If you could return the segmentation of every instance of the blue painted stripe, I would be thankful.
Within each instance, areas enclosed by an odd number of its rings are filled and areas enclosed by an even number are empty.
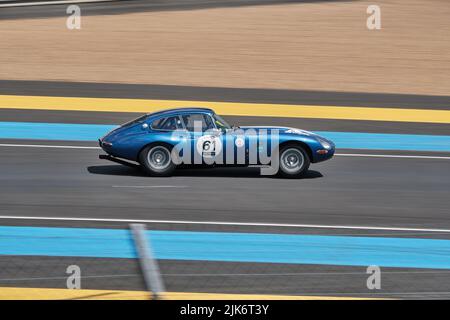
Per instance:
[[[316,133],[334,141],[338,148],[359,149],[401,150],[422,151],[433,151],[450,152],[450,136],[401,134],[368,133],[346,132],[338,132],[316,131]]]
[[[335,142],[337,148],[360,149],[401,150],[428,151],[433,151],[450,152],[450,136],[395,134],[344,132],[317,131],[317,133],[324,136]],[[0,138],[5,139],[27,139],[56,140],[95,141],[109,131],[117,127],[116,125],[76,124],[42,123],[6,122],[0,122]]]
[[[304,235],[241,233],[171,231],[147,231],[147,236],[151,238],[156,257],[160,259],[250,262],[360,266],[376,265],[387,267],[402,267],[450,269],[450,240],[399,238]],[[0,254],[5,255],[69,256],[88,257],[131,258],[137,257],[129,230],[107,229],[24,227],[0,226]]]
[[[96,141],[105,134],[118,126],[114,125],[82,124],[43,123],[13,122],[0,122],[0,138],[7,139],[26,139],[49,140],[85,141]]]

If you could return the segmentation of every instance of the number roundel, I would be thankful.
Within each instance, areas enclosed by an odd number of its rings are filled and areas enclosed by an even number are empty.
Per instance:
[[[197,140],[196,147],[197,152],[202,155],[207,157],[216,155],[220,153],[222,149],[222,143],[220,139],[220,138],[210,135],[206,135],[202,136]]]

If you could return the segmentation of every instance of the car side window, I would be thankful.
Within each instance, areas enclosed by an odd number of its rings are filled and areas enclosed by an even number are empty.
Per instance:
[[[170,131],[179,129],[183,129],[183,126],[181,120],[179,116],[174,116],[170,117],[162,118],[156,120],[152,122],[151,127],[152,129],[159,130],[163,130]]]
[[[194,131],[196,125],[199,127],[201,124],[201,130],[204,131],[215,128],[215,126],[210,116],[209,115],[201,114],[187,114],[182,116],[185,125],[187,130],[190,131]]]

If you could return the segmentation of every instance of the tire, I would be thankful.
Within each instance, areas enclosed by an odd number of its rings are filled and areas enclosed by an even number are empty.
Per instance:
[[[150,145],[143,149],[139,155],[139,160],[144,170],[148,175],[153,176],[157,176],[161,177],[166,176],[171,176],[176,168],[176,166],[172,160],[171,155],[171,147],[167,145],[163,144],[156,144],[154,145]]]
[[[310,159],[308,154],[304,148],[298,145],[287,145],[280,148],[279,159],[279,167],[278,174],[283,177],[288,178],[300,178],[305,175],[308,170],[310,163]]]

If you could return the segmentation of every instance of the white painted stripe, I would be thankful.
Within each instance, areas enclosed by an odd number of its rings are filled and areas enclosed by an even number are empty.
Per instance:
[[[36,145],[18,144],[0,144],[0,147],[23,147],[42,148],[51,148],[70,149],[101,149],[100,147],[82,146],[72,146],[52,145]]]
[[[62,0],[58,1],[50,1],[30,2],[11,3],[5,4],[0,4],[0,8],[3,7],[16,7],[31,6],[52,5],[68,4],[85,3],[109,2],[117,1],[118,0]]]
[[[428,232],[439,233],[450,233],[450,229],[424,228],[394,227],[359,226],[331,225],[303,224],[294,224],[272,223],[244,222],[205,221],[177,220],[158,220],[136,219],[122,219],[100,218],[63,217],[44,217],[22,216],[7,216],[1,215],[0,219],[31,220],[67,221],[73,221],[110,222],[137,223],[179,224],[210,225],[244,226],[267,227],[298,228],[332,229],[370,230],[401,231]]]
[[[450,157],[442,156],[433,156],[413,155],[398,155],[378,154],[341,154],[337,153],[336,156],[358,157],[370,157],[391,158],[406,158],[427,159],[443,159],[450,160]]]
[[[114,185],[111,187],[116,188],[186,188],[189,186],[182,186],[172,185],[168,185],[144,186],[126,186]]]
[[[450,156],[435,156],[413,155],[401,155],[379,154],[367,154],[361,153],[363,154],[343,153],[336,153],[335,156],[358,157],[369,157],[392,158],[400,158],[423,159],[439,159],[450,160]],[[63,145],[45,145],[23,144],[0,144],[0,147],[20,147],[49,148],[72,149],[94,149],[101,150],[100,147],[83,146]]]

